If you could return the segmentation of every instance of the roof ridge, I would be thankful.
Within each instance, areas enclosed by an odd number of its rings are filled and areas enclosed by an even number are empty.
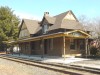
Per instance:
[[[21,19],[23,20],[27,20],[34,21],[41,22],[39,20],[29,19]]]
[[[56,17],[62,14],[65,14],[66,12],[66,14],[70,11],[72,10],[69,10],[67,11],[54,16],[52,17]]]

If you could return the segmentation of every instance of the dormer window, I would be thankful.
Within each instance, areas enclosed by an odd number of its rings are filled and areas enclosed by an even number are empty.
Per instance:
[[[48,30],[49,26],[49,25],[46,24],[42,26],[42,30],[43,34],[46,34]]]

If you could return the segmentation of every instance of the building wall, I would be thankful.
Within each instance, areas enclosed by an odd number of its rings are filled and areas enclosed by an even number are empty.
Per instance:
[[[37,40],[39,41],[32,41],[31,44],[31,55],[42,55],[43,53],[43,51],[41,47],[41,40]]]
[[[23,42],[25,43],[20,43],[19,46],[20,53],[23,54],[30,55],[31,51],[30,47],[30,43],[28,42]]]
[[[49,55],[57,56],[61,56],[62,54],[62,46],[63,48],[62,44],[63,46],[62,37],[60,37],[58,38],[49,39],[51,44],[50,48],[48,48],[47,53]],[[53,44],[53,45],[52,46],[52,44]],[[51,49],[51,47],[52,47],[52,48]]]
[[[66,56],[65,54],[66,58],[68,56],[80,56],[84,54],[85,52],[85,48],[84,50],[80,50],[80,43],[78,42],[74,43],[77,45],[75,45],[75,49],[70,49],[71,40],[70,42],[70,40],[74,38],[66,38],[65,51]],[[83,40],[84,42],[84,46],[85,44],[85,39],[76,39],[77,41],[81,40],[79,41]],[[62,56],[64,56],[64,51],[62,49]],[[63,48],[64,50],[64,47]]]
[[[39,41],[33,41],[33,42],[31,42],[31,52],[33,52],[31,53],[32,55],[41,55],[44,54],[44,55],[50,55],[50,56],[52,55],[52,56],[61,56],[62,55],[61,50],[62,50],[62,38],[53,38],[53,39],[46,39],[44,40],[43,44],[45,43],[46,45],[42,45],[42,40],[39,40]],[[47,50],[45,54],[45,50]],[[46,49],[45,48],[46,48]],[[45,49],[45,50],[44,49]]]
[[[23,38],[30,37],[29,31],[28,31],[26,26],[24,22],[23,24],[19,34],[19,38]]]
[[[65,19],[68,20],[76,20],[74,16],[71,12],[67,12],[69,13],[65,16],[63,20]]]
[[[63,37],[61,37],[57,38],[45,39],[42,43],[42,40],[34,41],[33,41],[29,43],[30,42],[22,43],[19,45],[21,50],[22,55],[23,54],[34,55],[43,55],[58,56],[64,56],[64,48]],[[85,50],[80,50],[79,46],[80,48],[80,43],[76,42],[78,43],[74,43],[78,45],[75,45],[75,49],[74,50],[70,49],[70,42],[71,44],[70,39],[74,39],[72,38],[66,38],[65,51],[66,56],[77,56],[85,53]],[[75,39],[78,40],[83,40],[86,41],[84,39]],[[46,53],[45,51],[46,49]],[[85,45],[85,42],[84,43]]]

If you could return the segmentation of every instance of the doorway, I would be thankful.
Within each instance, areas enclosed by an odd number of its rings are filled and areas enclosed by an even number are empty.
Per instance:
[[[44,41],[44,54],[47,54],[48,47],[46,46],[48,46],[48,42],[46,38]]]

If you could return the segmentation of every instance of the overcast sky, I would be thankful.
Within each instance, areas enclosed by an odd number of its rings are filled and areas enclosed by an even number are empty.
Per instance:
[[[53,16],[54,16],[61,13],[65,12],[69,10],[72,10],[76,16],[77,17],[79,17],[81,15],[85,15],[90,18],[99,17],[100,17],[100,0],[0,0],[0,6],[7,6],[13,9],[11,10],[14,10],[14,13],[21,18],[25,18],[36,19],[42,19],[42,17],[44,13],[44,12],[48,11],[52,17]]]

